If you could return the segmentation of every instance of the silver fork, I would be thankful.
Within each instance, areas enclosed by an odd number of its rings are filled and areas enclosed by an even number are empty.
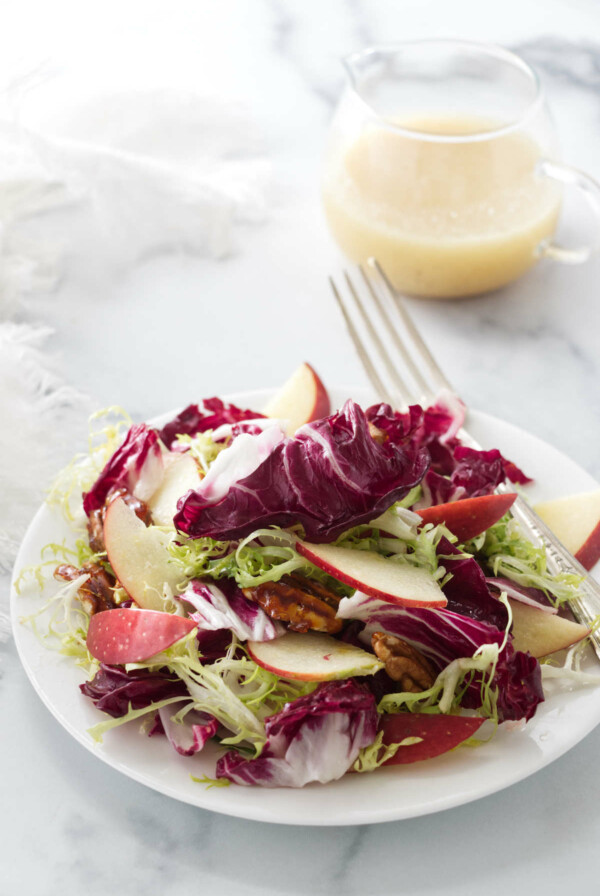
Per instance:
[[[369,259],[366,268],[358,266],[359,283],[358,287],[348,272],[344,272],[345,288],[340,289],[330,277],[331,286],[362,364],[379,398],[398,408],[416,403],[430,405],[442,391],[456,393],[432,355],[413,322],[400,295],[392,287],[384,271],[375,259]],[[600,586],[570,553],[520,494],[512,505],[511,513],[534,543],[542,544],[546,551],[548,570],[553,574],[564,572],[583,576],[578,595],[569,603],[576,620],[591,627],[600,613]],[[600,659],[600,631],[592,631],[591,640],[596,653]],[[472,447],[480,447],[463,428],[460,433],[461,439]],[[413,380],[410,387],[399,370],[400,363]],[[506,493],[510,489],[502,483],[496,491]]]

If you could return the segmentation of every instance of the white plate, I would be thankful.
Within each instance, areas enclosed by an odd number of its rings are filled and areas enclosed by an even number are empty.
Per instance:
[[[17,620],[39,606],[39,595],[16,595],[13,588],[11,603],[15,639],[23,666],[39,696],[54,716],[77,741],[110,766],[153,789],[190,804],[234,816],[275,823],[313,825],[352,825],[408,818],[447,809],[486,796],[519,781],[544,767],[575,745],[600,722],[600,688],[594,687],[553,695],[523,729],[500,729],[492,741],[479,749],[460,749],[430,761],[381,770],[374,774],[350,775],[329,785],[310,785],[300,790],[258,788],[235,786],[209,789],[192,781],[190,776],[213,775],[215,754],[212,745],[200,755],[189,759],[176,754],[163,737],[143,738],[135,722],[106,733],[103,744],[96,744],[86,731],[106,716],[96,710],[90,700],[81,695],[77,686],[85,677],[70,660],[45,649],[29,629]],[[468,431],[486,448],[496,447],[537,480],[530,490],[535,500],[596,488],[596,481],[572,461],[542,441],[485,413],[471,412]],[[34,518],[21,547],[14,570],[39,562],[41,546],[69,537],[68,528],[56,514],[43,506]],[[263,391],[230,397],[242,406],[261,408],[268,394]],[[333,392],[332,400],[341,403],[349,393]],[[354,392],[358,401],[366,396]]]

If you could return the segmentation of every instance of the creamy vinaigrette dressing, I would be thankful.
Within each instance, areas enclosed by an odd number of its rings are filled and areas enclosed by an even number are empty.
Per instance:
[[[536,261],[536,247],[554,232],[560,209],[560,193],[555,183],[534,173],[542,152],[531,138],[517,131],[465,142],[439,141],[414,138],[392,128],[370,127],[346,151],[324,185],[324,206],[333,235],[345,253],[359,263],[375,255],[399,290],[428,297],[453,297],[470,295],[498,288],[518,277]],[[406,129],[432,135],[459,136],[496,131],[501,125],[473,117],[435,117],[391,122]]]

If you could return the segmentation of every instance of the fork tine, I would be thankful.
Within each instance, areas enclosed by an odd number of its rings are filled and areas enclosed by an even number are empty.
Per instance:
[[[397,394],[401,400],[411,401],[411,391],[398,371],[378,333],[373,325],[371,318],[367,313],[358,293],[348,273],[344,272],[344,276],[348,287],[365,326],[374,345],[377,350],[379,358],[386,369],[388,382],[392,383],[388,393],[393,395]],[[369,287],[369,291],[373,296],[373,291],[362,267],[359,264],[359,270],[362,274],[363,278]]]
[[[411,338],[438,387],[454,392],[454,389],[433,357],[428,347],[422,338],[407,310],[399,294],[395,291],[383,269],[375,258],[370,258],[368,262],[369,266],[376,270],[390,300],[390,304],[397,314]],[[391,331],[396,333],[396,328],[391,324]],[[414,376],[413,364],[411,359],[410,366]],[[434,398],[434,392],[430,393]],[[406,356],[404,350],[402,354]]]
[[[378,292],[363,267],[359,265],[359,269],[365,283],[387,329],[396,349],[406,364],[421,393],[419,396],[413,396],[414,400],[425,400],[430,403],[435,396],[433,391],[421,373],[402,339],[395,324],[392,320]]]
[[[389,291],[389,283],[375,279],[359,264],[358,271],[361,277],[363,289],[358,289],[348,272],[344,271],[345,289],[338,289],[333,279],[329,278],[336,302],[340,308],[350,335],[368,377],[377,391],[381,399],[398,408],[415,403],[432,404],[438,392],[427,381],[400,334],[392,316],[398,320],[398,314],[390,315],[379,292],[383,291],[388,306],[393,296]],[[407,385],[397,366],[398,361],[403,361],[417,388]],[[413,323],[411,330],[420,339]],[[384,344],[383,333],[389,345]]]
[[[332,277],[328,277],[335,298],[343,316],[350,335],[355,347],[360,360],[364,368],[368,378],[377,391],[379,397],[388,403],[393,405],[393,399],[387,388],[384,384],[370,358],[368,351],[367,351],[350,315],[347,310],[335,283]]]

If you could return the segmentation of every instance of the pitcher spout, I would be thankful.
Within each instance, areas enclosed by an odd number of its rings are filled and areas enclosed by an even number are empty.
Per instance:
[[[376,48],[368,48],[361,51],[355,52],[342,58],[341,62],[346,74],[349,86],[356,91],[359,91],[361,83],[368,72],[372,68],[374,60],[379,52]]]

